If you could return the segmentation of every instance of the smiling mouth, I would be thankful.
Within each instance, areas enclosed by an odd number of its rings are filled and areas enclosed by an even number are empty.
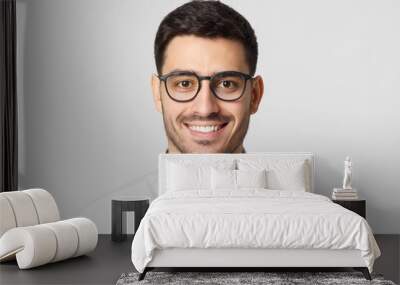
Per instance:
[[[190,130],[192,134],[197,135],[203,136],[212,137],[216,136],[222,132],[222,131],[228,123],[217,124],[215,123],[211,123],[207,125],[198,125],[194,124],[184,123],[185,126]]]

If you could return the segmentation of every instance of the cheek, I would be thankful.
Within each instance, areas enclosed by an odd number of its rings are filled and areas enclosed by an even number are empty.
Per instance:
[[[184,115],[185,109],[184,104],[178,104],[174,102],[169,102],[168,97],[163,103],[163,110],[164,116],[167,120],[169,124],[173,124],[176,125],[180,122],[177,122],[177,120],[183,113]]]
[[[225,113],[230,115],[230,116],[234,118],[235,124],[235,126],[240,125],[243,120],[248,116],[249,112],[249,104],[248,100],[240,100],[240,101],[233,103],[227,104],[229,105],[224,106],[222,110],[225,110]]]

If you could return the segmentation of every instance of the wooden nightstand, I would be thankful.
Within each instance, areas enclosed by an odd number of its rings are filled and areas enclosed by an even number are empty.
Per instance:
[[[366,200],[358,199],[356,200],[332,200],[333,202],[338,204],[347,209],[352,211],[356,213],[364,218],[366,218]]]

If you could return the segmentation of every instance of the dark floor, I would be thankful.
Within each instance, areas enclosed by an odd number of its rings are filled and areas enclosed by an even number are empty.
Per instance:
[[[0,264],[0,285],[13,284],[115,284],[121,274],[125,272],[135,271],[130,259],[130,254],[131,238],[121,243],[112,242],[109,235],[100,235],[98,245],[95,251],[88,255],[27,270],[19,270],[15,261]],[[400,235],[377,235],[375,236],[383,255],[375,262],[374,272],[384,274],[385,278],[393,281],[399,284],[400,274]]]
[[[111,235],[99,235],[98,244],[95,251],[88,255],[62,261],[27,270],[19,270],[15,261],[0,264],[0,285],[11,284],[115,284],[121,274],[125,272],[131,272],[135,270],[130,259],[131,239],[121,243],[111,242]]]

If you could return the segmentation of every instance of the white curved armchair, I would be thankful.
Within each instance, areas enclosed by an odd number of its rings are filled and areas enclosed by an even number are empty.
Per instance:
[[[60,261],[69,258],[83,255],[95,249],[97,244],[98,234],[96,225],[90,220],[86,218],[76,218],[60,221],[59,211],[56,202],[50,193],[43,189],[28,189],[30,190],[6,192],[0,193],[0,262],[16,259],[20,269],[26,269],[42,265],[48,263]]]

